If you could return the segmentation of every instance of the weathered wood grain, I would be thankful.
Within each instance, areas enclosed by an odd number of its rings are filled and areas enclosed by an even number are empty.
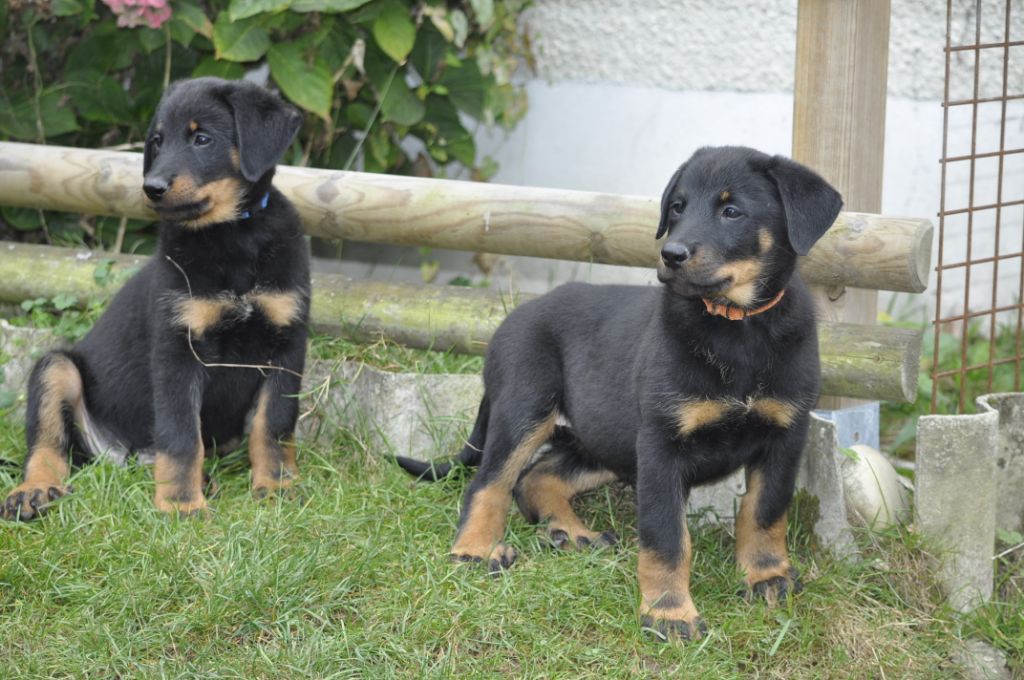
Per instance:
[[[495,329],[513,307],[531,296],[508,298],[491,291],[461,287],[419,285],[349,280],[339,275],[319,274],[313,279],[312,324],[317,330],[361,341],[375,341],[381,337],[413,347],[474,354],[482,354]],[[916,394],[917,363],[920,352],[920,332],[899,329],[826,322],[819,323],[823,389],[827,394],[900,401],[913,400]],[[146,258],[25,244],[1,243],[0,248],[0,302],[14,303],[64,293],[76,296],[82,303],[111,296],[133,267],[141,265]],[[113,284],[101,288],[93,277],[98,266],[108,259],[113,261]]]
[[[636,266],[653,266],[658,251],[654,237],[658,216],[658,200],[653,198],[281,166],[274,183],[296,204],[308,233],[319,236],[365,241]],[[141,154],[0,142],[0,204],[94,214],[121,215],[151,219],[155,216],[142,204]],[[928,280],[932,226],[927,220],[844,212],[800,267],[811,283],[915,292],[924,291]]]

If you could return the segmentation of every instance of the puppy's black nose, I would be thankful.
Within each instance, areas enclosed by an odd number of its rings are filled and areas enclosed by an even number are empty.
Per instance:
[[[675,242],[669,242],[664,245],[661,251],[661,256],[665,266],[674,269],[678,269],[691,255],[689,248],[683,243],[677,241]]]
[[[149,199],[155,202],[160,201],[169,188],[169,184],[165,179],[157,177],[155,178],[149,178],[145,179],[143,188],[144,192]]]

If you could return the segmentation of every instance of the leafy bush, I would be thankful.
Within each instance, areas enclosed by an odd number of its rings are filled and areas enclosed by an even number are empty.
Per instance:
[[[0,4],[0,137],[11,140],[91,147],[138,148],[162,91],[171,80],[204,75],[237,78],[256,68],[264,68],[274,86],[307,114],[303,129],[285,162],[320,167],[422,175],[468,173],[473,179],[487,179],[496,170],[493,160],[479,157],[469,124],[513,126],[525,111],[525,92],[511,84],[511,75],[529,46],[516,21],[529,0],[446,2],[439,0],[108,0],[11,0]],[[145,224],[108,218],[84,221],[76,217],[3,207],[6,235],[35,240],[81,241],[105,247],[126,243],[130,249],[145,241]]]

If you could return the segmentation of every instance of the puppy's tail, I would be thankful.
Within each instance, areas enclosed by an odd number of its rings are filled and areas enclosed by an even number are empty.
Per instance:
[[[422,461],[400,456],[395,456],[396,464],[422,481],[437,481],[449,475],[456,465],[472,467],[477,467],[481,462],[486,435],[486,431],[489,414],[489,401],[485,393],[481,401],[474,427],[462,451],[454,458],[442,463],[431,461]]]

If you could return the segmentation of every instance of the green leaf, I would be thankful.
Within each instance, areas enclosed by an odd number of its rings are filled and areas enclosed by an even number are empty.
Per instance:
[[[16,230],[21,231],[33,231],[41,228],[41,223],[38,209],[7,207],[0,207],[0,214],[2,214],[4,221]]]
[[[66,60],[66,68],[71,70],[84,67],[105,72],[120,70],[130,67],[138,52],[138,42],[132,34],[125,35],[126,31],[119,30],[112,21],[101,24],[70,51]]]
[[[65,79],[71,101],[82,118],[94,122],[116,124],[130,124],[136,121],[132,99],[119,81],[98,71],[89,69],[66,74]]]
[[[203,9],[198,5],[188,0],[176,0],[173,7],[174,12],[172,16],[172,21],[179,21],[195,32],[209,39],[213,38],[213,26]]]
[[[262,17],[255,17],[234,22],[230,20],[227,12],[219,12],[213,27],[213,40],[215,47],[215,55],[217,59],[224,59],[237,62],[248,62],[260,59],[267,51],[270,46],[270,40],[268,32],[261,22]]]
[[[191,77],[213,76],[231,80],[241,79],[245,73],[245,67],[240,64],[228,61],[219,61],[212,57],[205,57],[196,67],[191,73]]]
[[[476,151],[475,142],[471,135],[463,138],[454,140],[448,144],[447,149],[452,157],[468,168],[472,168],[476,160]]]
[[[336,13],[347,12],[367,4],[371,0],[294,0],[291,5],[291,10],[295,12],[313,12]]]
[[[257,15],[264,14],[270,14],[279,12],[289,8],[292,4],[291,0],[231,0],[228,11],[232,21],[236,21]]]
[[[348,105],[343,108],[343,115],[344,119],[349,126],[358,129],[364,129],[368,124],[373,112],[370,106],[359,102],[355,102]]]
[[[494,20],[494,5],[493,0],[470,0],[470,4],[472,8],[478,24],[483,31],[490,27]]]
[[[402,125],[411,126],[422,120],[425,112],[425,105],[406,85],[405,81],[401,74],[396,74],[383,100],[381,109],[385,119]]]
[[[425,82],[433,82],[444,59],[444,53],[448,48],[445,39],[432,24],[424,24],[416,40],[410,59],[416,70]]]
[[[328,162],[328,167],[336,169],[349,170],[349,160],[352,156],[352,154],[358,146],[358,141],[350,134],[346,134],[335,141],[331,147]]]
[[[72,16],[81,13],[84,9],[81,3],[77,0],[54,0],[51,5],[54,16],[61,17]]]
[[[444,154],[435,154],[435,158],[440,162],[445,163],[450,161],[449,156],[460,162],[467,167],[475,166],[476,152],[475,143],[470,132],[464,127],[454,106],[448,99],[438,96],[429,96],[426,103],[426,117],[424,122],[433,127],[437,133],[436,137],[428,142],[432,149],[444,150]]]
[[[997,527],[996,532],[996,536],[1001,543],[1012,546],[1024,543],[1024,536],[1019,532]]]
[[[307,64],[301,51],[297,46],[285,43],[272,46],[268,53],[268,62],[272,76],[287,98],[306,110],[314,113],[326,121],[330,121],[330,114],[333,95],[333,84],[331,72],[318,60],[311,66]]]
[[[39,98],[39,109],[47,139],[78,130],[78,123],[75,119],[75,115],[65,101],[65,96],[60,92],[49,91],[42,94]],[[35,112],[30,101],[24,113],[35,118]]]
[[[74,307],[78,301],[75,296],[65,293],[59,293],[52,298],[53,306],[59,311],[63,311]]]
[[[182,1],[175,3],[174,10],[169,25],[172,38],[184,47],[188,47],[196,33],[208,39],[213,37],[213,25],[204,13],[203,9],[191,2]]]
[[[475,61],[467,61],[458,67],[448,67],[443,74],[440,83],[449,89],[449,99],[462,111],[479,120],[483,119],[488,85],[488,81],[481,73]]]
[[[372,31],[375,39],[382,50],[396,62],[402,63],[412,50],[416,35],[416,29],[409,15],[408,8],[400,2],[391,1],[386,3],[381,13],[374,22]]]
[[[146,28],[138,29],[139,44],[146,53],[150,53],[157,49],[164,47],[166,42],[165,33],[161,30]]]

